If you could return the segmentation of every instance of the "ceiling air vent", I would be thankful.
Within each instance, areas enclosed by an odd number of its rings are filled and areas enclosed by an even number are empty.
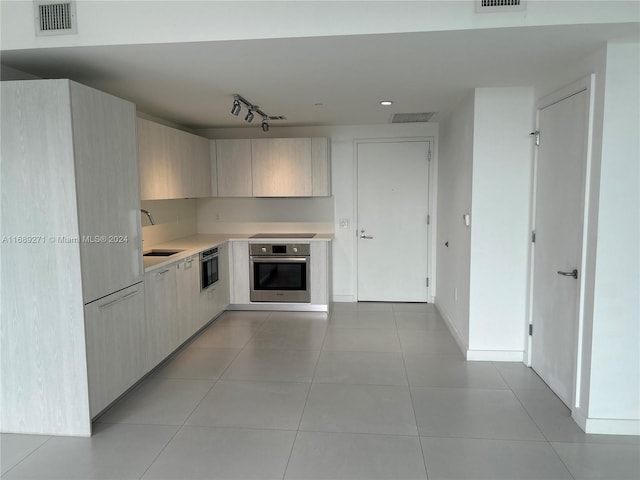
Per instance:
[[[476,0],[476,13],[505,12],[522,11],[526,10],[526,0]]]
[[[397,113],[392,115],[391,123],[409,123],[428,122],[437,112],[423,112],[421,113]]]
[[[77,34],[75,0],[61,1],[34,1],[36,35],[41,36],[54,35]]]

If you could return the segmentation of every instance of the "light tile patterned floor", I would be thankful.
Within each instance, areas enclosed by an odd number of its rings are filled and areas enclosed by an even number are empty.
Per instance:
[[[288,479],[470,479],[576,479],[637,480],[640,476],[640,438],[634,437],[585,435],[570,418],[569,411],[533,371],[518,363],[465,362],[433,304],[360,303],[335,305],[332,316],[316,313],[226,312],[187,347],[98,419],[91,439],[3,434],[0,439],[2,479],[27,479]]]

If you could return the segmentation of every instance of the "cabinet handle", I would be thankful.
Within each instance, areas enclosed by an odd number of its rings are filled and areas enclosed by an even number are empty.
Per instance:
[[[139,293],[140,291],[141,290],[136,290],[111,301],[107,302],[103,304],[99,305],[99,308],[105,308],[113,305],[133,296]]]
[[[163,275],[167,273],[168,271],[169,273],[169,269],[167,269],[160,272],[158,272],[157,271],[156,276],[158,276],[158,277]]]

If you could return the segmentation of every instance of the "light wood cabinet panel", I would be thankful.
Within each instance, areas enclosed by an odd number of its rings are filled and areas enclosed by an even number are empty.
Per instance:
[[[145,343],[145,324],[144,317],[145,309],[143,284],[139,283],[85,306],[87,358],[90,407],[90,413],[93,418],[124,392],[146,373],[147,362],[145,349],[140,347]]]
[[[0,228],[4,236],[40,235],[43,240],[37,243],[2,244],[2,292],[0,296],[2,332],[0,339],[0,430],[6,432],[88,436],[91,431],[87,379],[81,263],[78,243],[57,243],[57,238],[76,238],[78,231],[77,205],[74,178],[75,172],[69,82],[64,79],[22,82],[6,81],[0,82],[1,108],[1,143],[2,173],[1,177],[2,209]]]
[[[138,155],[140,182],[140,192],[141,200],[149,200],[164,199],[168,198],[168,185],[167,181],[169,173],[168,167],[167,146],[167,139],[165,133],[165,127],[154,122],[141,118],[137,118],[137,131]]]
[[[177,347],[180,335],[176,319],[177,315],[176,294],[176,263],[145,274],[145,306],[147,330],[147,339],[148,369],[153,368]]]
[[[223,197],[251,197],[253,194],[251,166],[252,160],[251,155],[251,140],[225,140],[215,140],[216,150],[218,196]]]
[[[191,198],[195,198],[215,196],[212,191],[211,184],[211,172],[210,151],[209,140],[195,135],[191,135],[191,141],[193,145],[193,156],[191,174]]]
[[[200,323],[200,280],[199,255],[194,255],[184,260],[177,263],[176,270],[177,277],[176,280],[177,286],[176,290],[177,294],[177,313],[176,320],[178,324],[179,341],[178,345],[182,343],[186,340],[202,326]]]
[[[121,288],[141,281],[143,273],[141,249],[140,204],[137,157],[135,104],[76,83],[70,83],[72,100],[71,105],[73,128],[73,135],[81,260],[83,271],[83,292],[85,304],[109,294]]]
[[[249,304],[250,302],[249,252],[248,241],[234,241],[229,243],[230,249],[230,295],[230,304]]]
[[[329,145],[328,138],[322,137],[315,137],[311,139],[312,185],[312,196],[331,196],[330,170]]]
[[[327,242],[310,242],[310,259],[311,263],[310,268],[311,284],[311,304],[318,305],[328,305],[330,296],[330,280],[329,276],[330,268],[330,244]]]
[[[211,167],[210,162],[209,143],[208,139],[150,121],[138,117],[138,152],[140,167],[140,187],[142,200],[165,199],[173,199],[207,197],[211,195],[210,176]]]
[[[211,196],[214,197],[220,196],[218,194],[217,157],[216,144],[216,140],[209,140],[209,148],[210,170],[210,188]]]
[[[284,139],[251,139],[252,155],[253,196],[260,197],[308,197],[312,195],[311,142],[310,138],[288,138]]]

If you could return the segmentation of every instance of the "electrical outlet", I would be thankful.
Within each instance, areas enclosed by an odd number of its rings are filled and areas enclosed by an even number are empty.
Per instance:
[[[454,300],[457,301],[458,299],[458,291],[457,287],[455,288],[454,289]]]
[[[341,218],[339,221],[339,225],[341,229],[348,229],[349,227],[349,219],[347,218]]]

